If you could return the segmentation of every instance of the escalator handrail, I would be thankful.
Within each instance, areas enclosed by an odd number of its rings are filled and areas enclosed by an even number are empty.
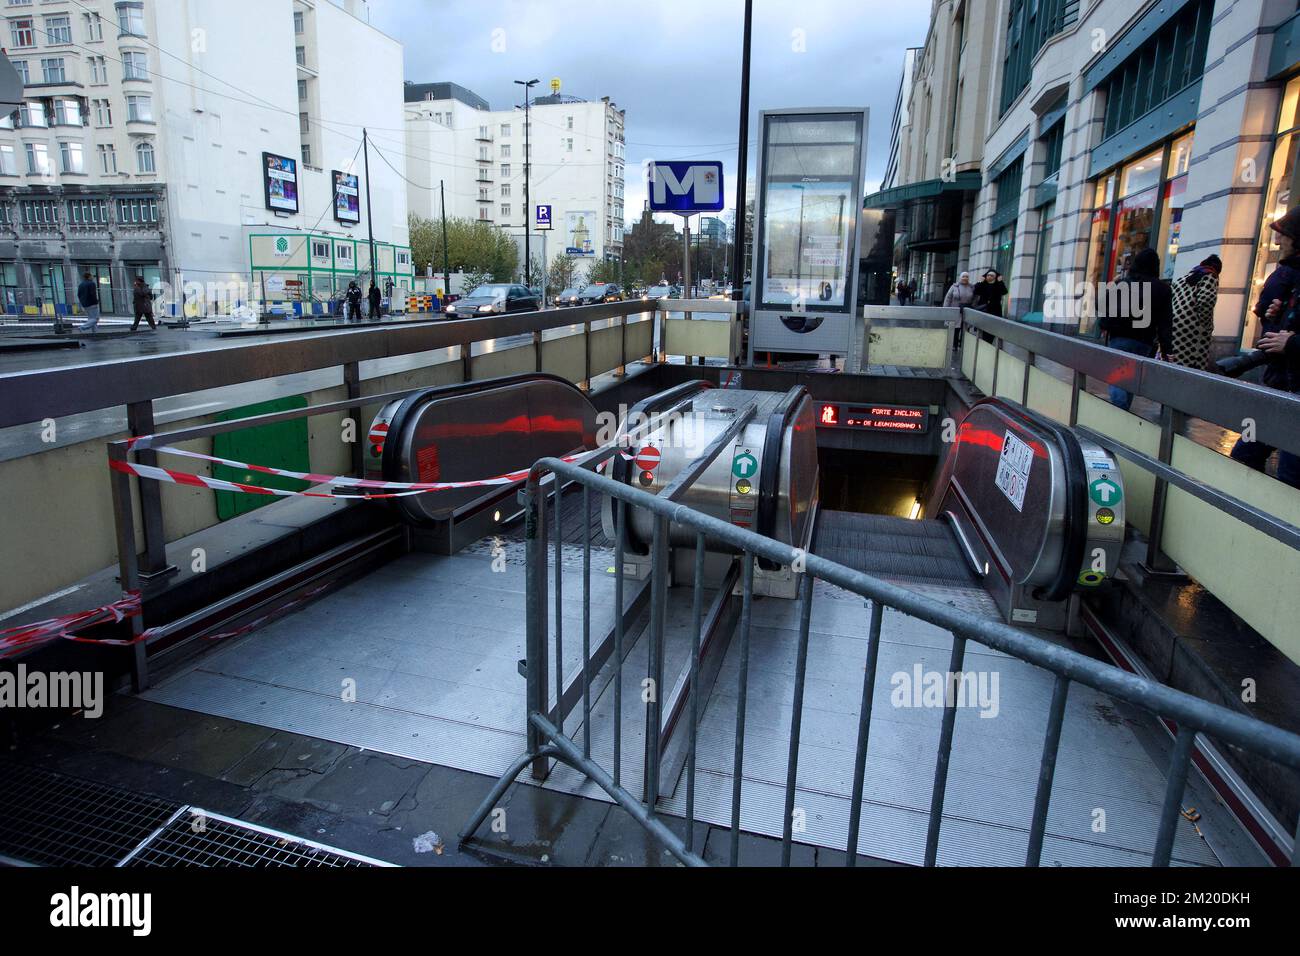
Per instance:
[[[1050,435],[1062,452],[1063,469],[1065,477],[1065,535],[1060,563],[1053,581],[1036,589],[1032,595],[1036,600],[1061,601],[1072,592],[1085,558],[1087,543],[1087,467],[1077,437],[1071,429],[1039,413],[1018,404],[996,397],[988,397],[975,403],[971,409],[984,405],[995,406],[1014,416],[1019,416]]]
[[[779,537],[774,533],[780,490],[780,464],[784,433],[791,417],[800,407],[809,394],[806,385],[795,385],[789,390],[768,417],[759,472],[759,495],[756,513],[755,532],[766,537]],[[765,570],[775,570],[778,566],[760,556],[759,567]]]
[[[388,437],[394,438],[402,433],[408,419],[419,406],[436,399],[473,394],[504,386],[536,381],[549,381],[568,386],[585,397],[585,393],[570,381],[552,373],[535,372],[518,374],[489,379],[453,383],[421,390],[402,399],[389,424]],[[400,442],[386,439],[381,457],[381,470],[383,481],[401,481]]]

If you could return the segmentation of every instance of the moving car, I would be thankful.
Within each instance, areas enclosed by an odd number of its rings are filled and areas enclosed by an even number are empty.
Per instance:
[[[503,283],[481,285],[466,296],[448,306],[445,313],[448,318],[463,318],[481,315],[528,311],[534,311],[540,308],[540,300],[523,285]]]
[[[668,284],[658,284],[648,288],[645,297],[649,299],[669,298],[676,297],[677,291],[675,287]]]
[[[553,300],[553,304],[559,307],[579,305],[579,299],[582,293],[582,289],[577,287],[570,287],[565,289]]]
[[[580,295],[578,304],[583,305],[622,301],[623,297],[621,288],[616,284],[610,283],[598,283],[586,287]]]

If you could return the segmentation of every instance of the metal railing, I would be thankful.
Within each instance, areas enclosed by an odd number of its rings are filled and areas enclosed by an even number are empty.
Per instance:
[[[785,788],[781,864],[789,866],[814,581],[821,580],[868,599],[871,605],[849,812],[846,866],[856,864],[883,610],[888,607],[948,631],[953,639],[947,679],[960,682],[968,642],[976,642],[1051,672],[1056,677],[1043,742],[1025,865],[1039,865],[1067,697],[1074,681],[1177,723],[1152,858],[1153,866],[1169,865],[1195,736],[1200,733],[1300,770],[1299,736],[993,621],[741,528],[678,503],[596,474],[594,469],[616,452],[609,446],[570,464],[550,457],[534,464],[523,492],[527,557],[526,718],[527,748],[497,782],[460,833],[462,842],[470,839],[520,772],[531,764],[534,777],[546,777],[550,760],[562,761],[593,781],[686,865],[705,865],[694,844],[699,658],[706,536],[740,551],[742,600],[740,621],[729,863],[737,866],[743,802],[744,741],[747,701],[754,560],[764,558],[784,567],[804,567],[799,590],[799,628]],[[576,482],[586,505],[592,492],[612,497],[617,512],[614,568],[624,568],[628,510],[640,508],[654,516],[647,679],[655,690],[645,710],[645,792],[638,796],[621,781],[622,718],[620,698],[623,673],[623,574],[616,572],[612,663],[592,664],[590,587],[591,545],[589,522],[583,541],[582,658],[579,693],[563,686],[562,577],[559,486]],[[684,838],[677,836],[659,815],[662,663],[668,589],[670,524],[695,531],[692,628]],[[924,865],[936,865],[958,704],[955,693],[947,693],[930,799]],[[593,759],[591,749],[592,677],[601,666],[614,668],[614,753],[612,773]],[[555,705],[550,706],[549,679],[547,501],[555,519]],[[581,742],[565,733],[565,716],[581,701]],[[1300,842],[1297,838],[1291,864],[1300,865]]]

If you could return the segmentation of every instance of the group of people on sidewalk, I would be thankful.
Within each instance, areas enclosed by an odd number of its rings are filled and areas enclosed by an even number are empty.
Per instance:
[[[86,321],[78,327],[78,331],[87,332],[94,331],[98,326],[101,316],[101,307],[98,284],[91,273],[85,272],[77,288],[78,303],[86,317]],[[137,275],[132,286],[132,298],[134,314],[134,321],[131,327],[132,332],[137,330],[142,319],[146,319],[151,330],[157,330],[153,309],[154,293],[146,283],[143,276]]]
[[[355,280],[350,282],[345,297],[346,319],[350,321],[361,321],[362,290]],[[369,319],[375,319],[381,318],[383,296],[377,284],[372,279],[366,299],[369,305]]]

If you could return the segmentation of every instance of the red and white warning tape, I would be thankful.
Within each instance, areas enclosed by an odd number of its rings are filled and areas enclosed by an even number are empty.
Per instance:
[[[120,600],[95,609],[61,616],[0,631],[0,658],[12,656],[33,646],[57,639],[114,646],[128,646],[146,639],[146,634],[138,635],[129,640],[93,638],[78,636],[74,632],[98,625],[119,622],[141,614],[141,593],[133,590],[124,595]]]
[[[219,464],[246,471],[297,479],[316,484],[327,484],[362,490],[363,494],[337,494],[333,492],[288,490],[225,480],[143,464],[114,460],[108,461],[111,469],[147,479],[246,494],[340,498],[389,499],[453,489],[494,486],[517,483],[527,477],[529,468],[489,478],[454,482],[421,482],[407,483],[300,472],[251,464],[172,447],[159,447],[157,452]],[[563,457],[563,461],[570,462],[585,456],[586,452]]]

